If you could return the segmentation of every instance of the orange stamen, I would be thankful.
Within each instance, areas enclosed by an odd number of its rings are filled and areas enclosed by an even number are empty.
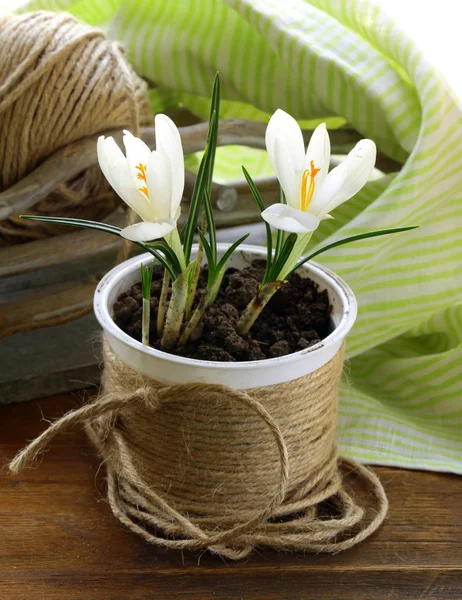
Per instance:
[[[134,168],[138,171],[137,175],[137,179],[138,179],[142,181],[146,184],[147,184],[147,177],[146,170],[147,166],[144,164],[140,163]],[[145,194],[145,195],[149,200],[149,195],[147,185],[137,188],[138,190]]]
[[[140,173],[137,173],[137,178],[147,183],[146,169],[146,165],[140,163],[134,168]]]
[[[312,199],[314,193],[315,187],[315,178],[321,169],[319,168],[315,168],[313,159],[310,162],[310,170],[306,169],[302,175],[301,198],[301,207],[302,211],[306,211]],[[309,183],[307,182],[309,177]]]

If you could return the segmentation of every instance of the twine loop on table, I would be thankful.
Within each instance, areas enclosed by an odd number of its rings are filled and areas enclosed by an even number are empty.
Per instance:
[[[106,466],[109,502],[115,516],[130,529],[152,544],[179,549],[208,549],[230,559],[244,558],[255,546],[268,546],[283,549],[299,549],[315,552],[337,552],[352,547],[375,531],[384,520],[389,505],[379,479],[368,469],[349,459],[338,459],[335,444],[336,400],[343,359],[342,350],[325,366],[302,378],[282,384],[242,391],[219,385],[197,383],[166,386],[137,372],[120,361],[106,343],[103,394],[94,402],[69,413],[56,422],[11,461],[10,468],[15,474],[33,460],[57,433],[76,423],[83,423]],[[353,476],[354,494],[343,481]],[[356,487],[364,488],[363,501],[356,494]]]

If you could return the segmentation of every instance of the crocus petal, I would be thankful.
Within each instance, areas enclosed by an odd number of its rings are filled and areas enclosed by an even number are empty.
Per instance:
[[[362,139],[350,152],[345,161],[348,168],[348,177],[343,190],[344,194],[349,198],[353,196],[366,184],[370,177],[375,166],[377,152],[375,143],[369,139]]]
[[[126,156],[133,182],[134,187],[139,188],[145,186],[145,182],[138,177],[140,170],[136,168],[140,163],[145,166],[147,165],[151,152],[148,146],[139,138],[131,134],[128,130],[124,130],[123,142],[126,150]]]
[[[147,183],[151,208],[151,218],[145,220],[159,220],[171,218],[172,173],[169,159],[163,148],[159,147],[156,151],[152,153],[147,166]]]
[[[276,170],[275,143],[276,140],[282,141],[288,150],[292,167],[295,172],[302,172],[305,158],[305,145],[302,132],[296,120],[288,114],[279,108],[273,115],[269,121],[265,137],[266,147],[270,161],[279,179],[279,174]]]
[[[318,217],[310,213],[295,209],[289,205],[281,204],[274,204],[262,212],[263,219],[271,225],[278,229],[292,233],[302,234],[314,231],[318,227],[320,220]]]
[[[171,213],[170,215],[173,219],[178,212],[181,201],[183,195],[185,175],[184,158],[181,137],[177,127],[171,119],[165,115],[161,114],[155,116],[156,150],[162,148],[169,159],[171,172]]]
[[[328,174],[331,148],[329,137],[325,123],[321,123],[314,131],[309,142],[306,154],[304,168],[310,170],[312,161],[315,168],[321,170],[316,174],[315,181],[315,194]]]
[[[105,177],[113,189],[115,189],[114,183],[112,179],[109,167],[108,160],[108,150],[105,149],[108,148],[108,141],[113,138],[105,138],[105,136],[99,136],[97,143],[97,156],[100,167]],[[122,155],[122,153],[118,147],[117,148]]]
[[[149,205],[144,195],[135,188],[134,189],[131,173],[125,156],[112,137],[106,138],[100,136],[97,143],[97,154],[100,167],[103,173],[113,189],[141,218],[146,218]]]
[[[126,227],[119,233],[124,238],[134,242],[146,242],[162,238],[167,235],[177,226],[173,219],[166,219],[161,221],[151,222],[142,222]]]
[[[308,210],[314,214],[322,216],[332,209],[326,208],[335,197],[341,193],[348,174],[348,168],[344,162],[332,169],[319,189],[318,192],[309,205]]]
[[[331,171],[321,187],[319,195],[315,200],[318,204],[310,205],[309,210],[322,217],[356,194],[367,182],[372,172],[375,165],[376,155],[376,147],[374,142],[367,139],[360,141],[348,155],[344,162]]]
[[[277,138],[274,142],[273,156],[274,160],[273,168],[284,192],[288,204],[297,209],[300,209],[300,182],[293,164],[290,151],[284,140]]]

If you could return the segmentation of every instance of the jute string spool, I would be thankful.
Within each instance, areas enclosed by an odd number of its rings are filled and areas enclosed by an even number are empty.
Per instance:
[[[0,15],[0,139],[0,191],[4,191],[16,183],[57,150],[83,138],[112,129],[129,129],[136,134],[140,125],[152,125],[153,115],[148,101],[146,84],[130,68],[118,43],[106,39],[102,31],[81,23],[70,15],[39,11],[22,15]],[[117,198],[96,164],[56,190],[37,204],[31,212],[46,215],[56,215],[101,220],[114,208]],[[58,234],[67,230],[53,225],[20,220],[15,216],[0,223],[0,245],[22,242]]]
[[[11,471],[17,473],[35,458],[56,434],[77,423],[84,425],[107,469],[108,499],[114,515],[130,529],[152,544],[179,549],[207,549],[233,559],[243,558],[256,546],[334,553],[350,548],[372,534],[385,519],[388,508],[387,498],[377,476],[351,459],[338,459],[335,441],[337,396],[343,361],[343,348],[325,366],[302,378],[282,384],[243,391],[233,390],[224,386],[199,383],[166,386],[137,372],[120,361],[105,343],[103,391],[97,400],[65,415],[20,453],[10,464]],[[357,487],[365,491],[363,497],[356,495]]]

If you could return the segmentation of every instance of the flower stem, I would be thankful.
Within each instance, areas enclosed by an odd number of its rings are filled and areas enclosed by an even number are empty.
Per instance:
[[[237,325],[237,333],[242,335],[248,332],[259,316],[266,305],[277,290],[285,284],[285,281],[279,281],[269,282],[261,286],[256,296],[250,302],[241,316]]]
[[[209,304],[208,301],[207,294],[204,294],[201,298],[196,308],[185,329],[179,341],[178,346],[182,346],[186,344],[195,328],[197,327],[205,311]]]
[[[160,339],[162,336],[164,325],[166,309],[167,299],[169,288],[170,280],[170,276],[169,272],[165,268],[160,296],[159,301],[157,317],[157,337]]]
[[[186,319],[189,319],[191,315],[192,306],[194,302],[198,281],[200,274],[202,260],[203,254],[203,247],[199,246],[196,259],[194,263],[195,264],[191,284],[189,289],[185,312],[186,316]]]
[[[161,340],[161,348],[167,350],[174,348],[178,339],[182,324],[188,296],[189,282],[189,276],[193,263],[190,263],[190,266],[183,271],[172,284],[172,292],[167,312],[165,323]]]
[[[175,253],[179,261],[181,269],[184,270],[186,266],[185,258],[182,244],[179,233],[177,228],[176,228],[168,234],[165,238],[165,240]]]
[[[150,300],[143,297],[142,308],[142,343],[145,345],[149,345],[150,321]]]
[[[151,264],[147,266],[141,263],[140,269],[141,273],[142,301],[142,343],[149,346],[150,322],[150,310],[151,288],[153,272],[153,265]]]
[[[310,240],[313,232],[311,232],[304,234],[299,234],[296,242],[284,265],[277,276],[277,280],[284,280],[303,255]]]
[[[212,285],[208,288],[206,292],[201,298],[179,341],[178,345],[181,346],[186,344],[195,328],[198,326],[207,308],[213,304],[219,291],[226,268],[222,268],[218,273]]]
[[[193,305],[201,269],[204,251],[204,248],[202,239],[200,236],[197,254],[195,261],[194,273],[193,274],[188,296],[186,307],[186,319],[189,319],[191,316],[192,305]],[[207,222],[204,210],[202,217],[201,230],[205,236],[207,229]]]

